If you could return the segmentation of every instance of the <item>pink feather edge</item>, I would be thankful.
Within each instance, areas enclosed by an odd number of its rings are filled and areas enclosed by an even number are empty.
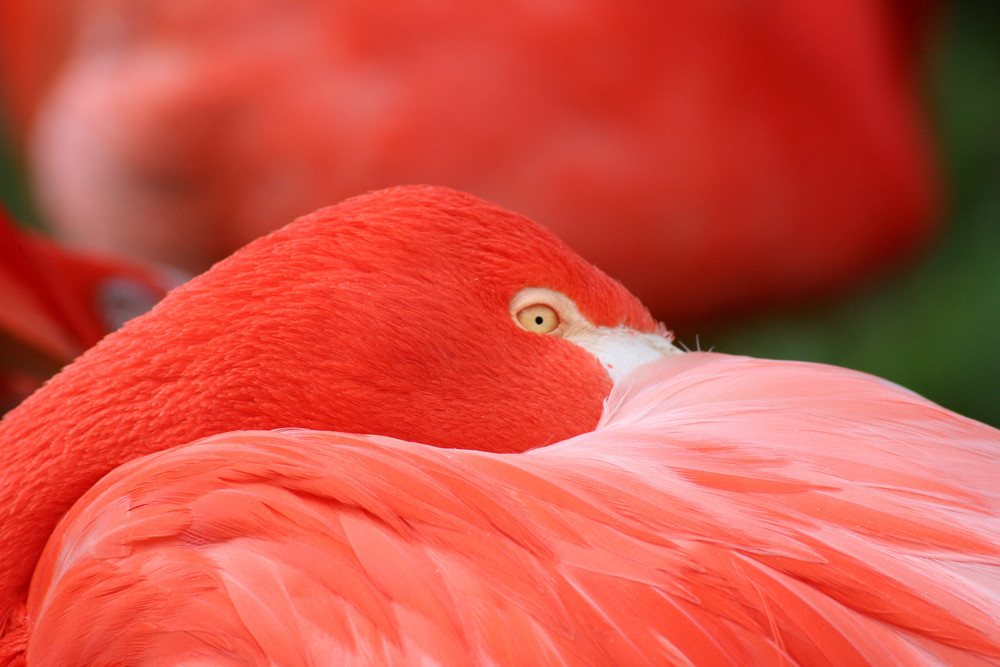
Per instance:
[[[692,352],[644,367],[614,388],[596,431],[515,455],[436,448],[383,437],[299,430],[233,432],[130,461],[109,475],[71,510],[50,542],[34,578],[28,614],[35,619],[29,664],[93,665],[105,649],[146,660],[243,657],[250,664],[359,664],[388,663],[635,664],[656,659],[678,664],[986,664],[1000,659],[1000,433],[869,375],[818,365]]]

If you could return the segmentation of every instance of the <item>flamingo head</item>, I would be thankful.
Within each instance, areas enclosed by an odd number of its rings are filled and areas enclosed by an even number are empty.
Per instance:
[[[0,438],[33,443],[7,448],[20,460],[9,462],[8,469],[33,469],[48,456],[40,443],[95,474],[139,455],[223,431],[293,427],[380,434],[442,446],[520,452],[593,429],[615,379],[640,363],[677,352],[668,333],[626,289],[575,254],[547,230],[528,219],[454,190],[434,187],[402,187],[367,194],[311,214],[251,244],[169,294],[157,307],[105,338],[7,416]]]
[[[401,187],[360,196],[305,217],[252,244],[170,295],[161,305],[94,350],[91,356],[116,376],[141,382],[150,391],[172,394],[155,404],[155,421],[168,431],[188,423],[183,437],[239,428],[303,427],[389,435],[444,446],[518,452],[593,429],[614,379],[638,364],[675,351],[668,334],[623,287],[580,258],[544,228],[523,217],[464,194],[438,187]],[[164,405],[175,405],[170,423],[163,423]]]

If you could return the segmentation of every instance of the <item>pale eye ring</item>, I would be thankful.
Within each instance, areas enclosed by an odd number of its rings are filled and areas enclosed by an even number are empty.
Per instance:
[[[541,334],[549,334],[559,327],[561,320],[556,310],[547,304],[537,303],[523,308],[517,312],[516,318],[521,327],[530,332]]]

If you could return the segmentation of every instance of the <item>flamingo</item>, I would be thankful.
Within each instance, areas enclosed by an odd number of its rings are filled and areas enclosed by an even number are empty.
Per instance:
[[[940,182],[918,89],[919,39],[931,1],[868,0],[691,3],[683,0],[593,0],[578,3],[452,2],[411,4],[309,0],[185,3],[172,0],[0,0],[0,71],[12,127],[27,156],[35,195],[50,224],[72,242],[197,271],[293,217],[356,193],[406,182],[445,182],[545,222],[582,255],[622,281],[660,317],[676,325],[839,290],[890,268],[919,248],[939,221]]]
[[[132,458],[209,435],[238,429],[309,428],[384,435],[445,447],[475,447],[508,453],[548,444],[594,428],[614,378],[638,362],[676,351],[662,329],[625,289],[569,251],[552,233],[523,218],[454,191],[431,188],[403,188],[354,199],[306,218],[255,243],[172,292],[151,311],[100,342],[0,421],[0,523],[4,531],[0,588],[4,637],[24,627],[24,600],[35,563],[59,516],[106,472]]]
[[[5,664],[489,664],[987,664],[1000,658],[1000,433],[876,377],[828,366],[679,351],[636,299],[537,225],[492,204],[443,188],[409,187],[370,193],[306,217],[258,241],[173,292],[151,311],[103,340],[0,422],[2,547],[1,602]]]

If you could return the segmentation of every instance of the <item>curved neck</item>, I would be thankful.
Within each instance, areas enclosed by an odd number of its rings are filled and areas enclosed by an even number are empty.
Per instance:
[[[4,417],[0,424],[0,560],[0,629],[24,602],[33,572],[45,543],[65,511],[106,473],[128,460],[216,432],[223,421],[233,422],[233,415],[214,415],[218,419],[206,419],[199,406],[206,402],[198,398],[196,382],[180,375],[164,380],[165,374],[147,365],[147,373],[126,372],[122,364],[112,365],[106,361],[128,353],[113,343],[90,351]],[[156,410],[148,408],[150,396],[170,396],[169,407],[159,402]],[[247,427],[258,426],[248,421]]]

